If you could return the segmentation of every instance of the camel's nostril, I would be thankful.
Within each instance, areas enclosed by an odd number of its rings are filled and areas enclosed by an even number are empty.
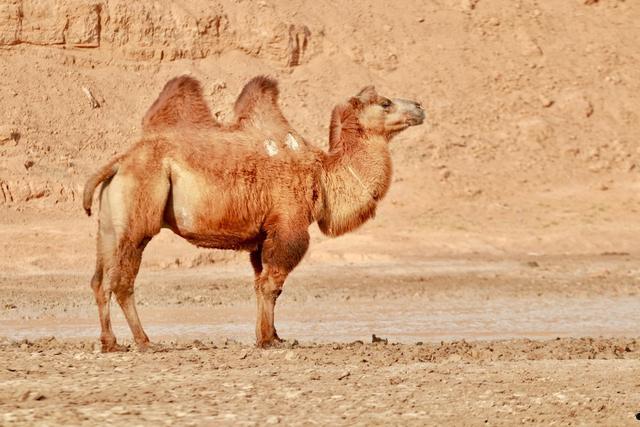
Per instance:
[[[421,110],[423,110],[423,107],[421,103],[417,102],[414,103],[416,107],[417,108]]]

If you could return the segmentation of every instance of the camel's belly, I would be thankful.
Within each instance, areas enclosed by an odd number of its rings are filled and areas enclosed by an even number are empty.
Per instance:
[[[205,204],[204,209],[199,209],[175,204],[171,199],[165,208],[164,219],[164,226],[197,246],[220,249],[253,250],[264,238],[262,231],[262,221],[253,215],[249,216],[243,215],[238,212],[234,216],[234,210],[229,208],[229,206],[217,208],[210,204]]]
[[[234,187],[222,188],[214,182],[190,182],[198,180],[183,179],[173,185],[165,208],[164,219],[165,226],[192,243],[198,246],[212,248],[242,250],[253,250],[263,238],[261,231],[264,218],[264,206],[251,202],[254,198],[243,188],[244,194]]]

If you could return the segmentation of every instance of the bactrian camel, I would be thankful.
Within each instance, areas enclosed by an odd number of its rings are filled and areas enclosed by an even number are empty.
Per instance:
[[[143,119],[143,135],[127,152],[113,159],[86,182],[84,193],[84,208],[90,216],[94,189],[101,184],[96,269],[91,284],[99,310],[102,352],[122,350],[116,342],[110,319],[110,299],[113,292],[124,313],[139,349],[148,349],[149,340],[140,323],[134,300],[134,284],[145,246],[164,227],[200,247],[248,251],[255,274],[255,291],[257,299],[256,345],[266,347],[280,341],[274,325],[274,306],[287,276],[302,259],[309,245],[308,227],[316,221],[324,235],[337,236],[353,230],[373,216],[378,203],[388,192],[392,171],[388,142],[401,131],[423,122],[425,115],[420,103],[380,96],[371,85],[334,109],[331,117],[328,153],[310,144],[293,129],[278,107],[278,85],[272,78],[256,77],[245,86],[234,107],[235,121],[222,125],[212,117],[202,95],[200,84],[191,77],[183,76],[170,81]]]

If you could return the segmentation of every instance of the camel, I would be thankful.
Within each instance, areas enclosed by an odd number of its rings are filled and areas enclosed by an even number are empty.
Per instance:
[[[380,97],[373,86],[368,86],[332,110],[328,153],[306,141],[291,127],[278,106],[279,89],[276,80],[261,76],[252,79],[244,88],[234,106],[236,120],[226,125],[213,119],[203,99],[199,83],[190,77],[183,76],[169,82],[143,120],[143,135],[127,152],[114,158],[89,178],[85,186],[83,206],[90,216],[94,190],[101,184],[96,267],[91,283],[98,308],[103,352],[123,350],[112,331],[110,316],[110,301],[112,292],[123,311],[139,350],[149,349],[150,342],[139,320],[134,299],[134,284],[145,246],[164,227],[199,247],[247,251],[255,273],[254,286],[257,301],[256,346],[264,348],[282,342],[274,325],[274,308],[287,277],[303,258],[309,246],[309,228],[315,221],[324,235],[338,236],[353,230],[374,216],[377,205],[389,189],[392,171],[389,140],[408,127],[422,124],[426,115],[418,102]]]

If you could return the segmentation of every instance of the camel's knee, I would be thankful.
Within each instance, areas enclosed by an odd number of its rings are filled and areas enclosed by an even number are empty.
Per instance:
[[[91,280],[90,286],[95,294],[98,295],[100,292],[102,284],[103,275],[101,270],[95,272]]]
[[[112,274],[112,279],[110,282],[110,290],[114,295],[117,301],[121,303],[127,300],[133,293],[133,281],[130,276],[130,274],[127,274],[120,270]]]
[[[257,293],[266,298],[276,300],[282,292],[287,275],[285,272],[270,268],[258,278],[255,283],[255,289]]]
[[[108,299],[107,295],[105,295],[103,283],[103,272],[101,268],[98,268],[94,274],[91,280],[90,285],[93,292],[96,302],[99,306],[104,305]]]
[[[113,291],[114,294],[119,304],[123,304],[124,303],[132,296],[134,292],[133,287],[132,285],[118,285]]]

